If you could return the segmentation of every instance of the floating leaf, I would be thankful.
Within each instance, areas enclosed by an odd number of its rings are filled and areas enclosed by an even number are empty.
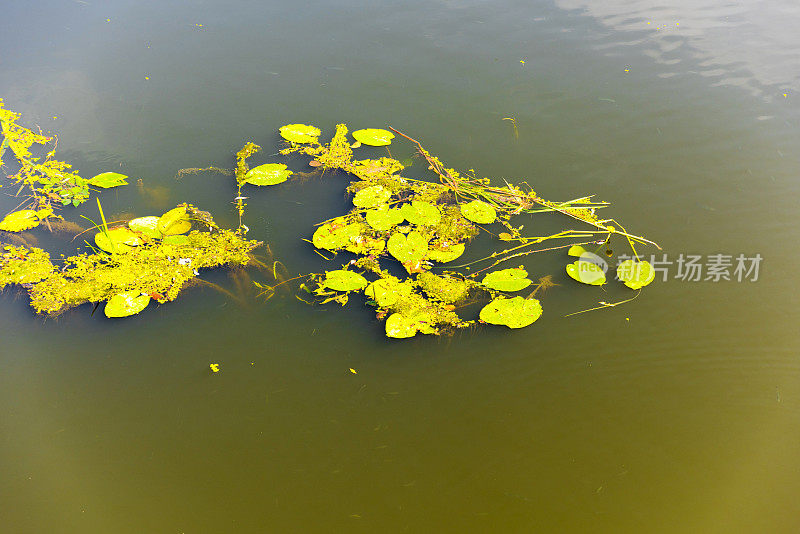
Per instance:
[[[368,285],[364,291],[365,296],[375,301],[378,307],[386,307],[394,305],[401,297],[408,296],[412,290],[412,286],[408,283],[401,282],[396,278],[393,277],[389,278],[382,278]]]
[[[161,237],[161,234],[158,229],[158,225],[159,217],[155,216],[148,216],[144,217],[139,217],[128,222],[128,226],[133,230],[139,232],[152,239],[157,239]]]
[[[107,252],[126,252],[137,246],[141,245],[143,242],[137,233],[126,227],[110,228],[107,233],[103,231],[97,233],[94,239],[97,246],[101,249]]]
[[[483,279],[482,284],[488,288],[503,291],[519,291],[529,286],[533,282],[527,278],[527,271],[521,268],[509,268],[488,273]]]
[[[250,169],[245,175],[243,182],[258,186],[276,185],[285,181],[294,173],[287,169],[287,165],[275,163],[268,163]]]
[[[655,277],[655,271],[650,263],[646,261],[641,261],[627,260],[620,263],[617,268],[617,277],[628,287],[635,290],[643,287],[651,283]]]
[[[361,129],[353,132],[352,135],[360,143],[371,146],[384,146],[389,145],[395,136],[392,132],[382,129]]]
[[[488,224],[493,223],[496,219],[496,211],[494,207],[484,202],[476,200],[470,202],[465,204],[461,204],[460,209],[463,216],[473,222],[480,224]]]
[[[600,266],[593,262],[582,260],[578,260],[566,266],[566,272],[570,277],[579,282],[590,285],[603,285],[606,281],[606,277],[604,271]]]
[[[190,230],[192,225],[186,210],[186,206],[179,206],[169,211],[160,217],[157,226],[157,230],[163,235],[173,235],[186,233]]]
[[[419,312],[410,317],[407,317],[399,313],[395,313],[388,317],[385,325],[385,329],[387,337],[400,339],[413,337],[419,332],[429,334],[437,332],[432,326],[435,322],[433,318],[429,313],[423,312]]]
[[[403,222],[404,217],[400,209],[387,207],[387,205],[377,206],[377,209],[371,209],[366,212],[366,221],[372,228],[380,232],[383,232],[388,230],[394,226]]]
[[[428,240],[416,231],[412,231],[407,236],[397,232],[390,237],[387,243],[387,247],[390,254],[406,266],[415,266],[421,262],[428,252]]]
[[[142,295],[138,292],[134,291],[127,291],[118,294],[109,299],[105,307],[105,315],[110,318],[115,318],[131,316],[139,313],[148,306],[151,297],[148,295]]]
[[[375,185],[360,190],[355,196],[352,203],[357,207],[366,208],[374,207],[386,203],[391,196],[391,191],[388,190],[379,185]]]
[[[568,255],[576,257],[581,257],[584,253],[588,252],[582,246],[578,245],[574,245],[570,247],[568,251]]]
[[[316,230],[312,238],[312,242],[317,248],[335,251],[346,247],[350,245],[351,241],[362,234],[362,229],[361,225],[355,223],[347,224],[337,221],[322,225]]]
[[[404,218],[413,224],[418,225],[435,226],[441,221],[441,213],[435,205],[425,201],[414,200],[411,204],[405,204],[400,208]]]
[[[451,245],[436,247],[431,247],[426,258],[439,263],[446,263],[454,260],[461,256],[465,251],[465,244],[461,243]]]
[[[105,188],[111,188],[129,184],[126,180],[127,176],[119,173],[111,172],[104,172],[95,176],[88,181],[89,185]]]
[[[41,223],[36,211],[32,210],[21,210],[8,214],[0,223],[0,230],[3,230],[11,232],[18,232],[34,228]]]
[[[280,127],[280,135],[287,140],[294,143],[312,143],[317,142],[317,139],[321,133],[320,129],[313,126],[302,124],[291,124]]]
[[[352,291],[362,289],[368,285],[368,281],[361,275],[352,271],[342,270],[326,271],[326,278],[322,281],[320,285],[326,288],[341,291]]]
[[[501,297],[495,299],[484,307],[479,314],[481,320],[487,323],[507,326],[512,329],[521,328],[529,325],[536,321],[542,314],[542,308],[540,302],[536,299],[526,299],[520,296],[509,299]]]

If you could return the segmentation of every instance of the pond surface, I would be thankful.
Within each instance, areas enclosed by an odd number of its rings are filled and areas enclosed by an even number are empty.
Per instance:
[[[143,183],[102,193],[103,207],[111,216],[158,214],[185,200],[212,212],[222,226],[236,226],[232,179],[211,174],[174,179],[181,167],[232,166],[232,154],[250,139],[266,148],[255,162],[279,161],[277,127],[294,122],[316,124],[329,136],[338,121],[355,128],[394,126],[417,138],[447,164],[496,179],[527,180],[543,198],[570,199],[593,193],[614,205],[606,210],[633,232],[656,240],[673,265],[632,304],[566,318],[570,313],[631,295],[627,288],[578,286],[566,277],[561,253],[524,258],[532,278],[552,274],[559,285],[543,295],[544,316],[528,329],[480,328],[451,337],[387,341],[381,324],[356,298],[346,307],[308,307],[289,293],[245,308],[208,288],[186,290],[178,300],[125,320],[109,321],[86,305],[51,321],[33,316],[23,295],[7,290],[0,297],[0,526],[4,532],[134,533],[149,532],[797,532],[800,527],[800,354],[796,242],[800,156],[800,5],[792,0],[756,3],[715,0],[620,0],[341,2],[88,2],[4,3],[0,25],[0,97],[29,124],[59,133],[59,154],[88,177],[103,171],[120,171]],[[345,176],[335,175],[250,191],[246,224],[294,274],[330,268],[306,243],[315,223],[346,211]],[[679,255],[763,257],[757,281],[690,281],[677,278]],[[57,253],[74,253],[77,244],[34,230],[41,246]],[[525,227],[558,228],[564,220],[545,214]],[[63,212],[71,221],[95,214],[91,203]],[[203,278],[234,289],[228,273],[219,270]],[[397,141],[391,148],[399,160],[412,155],[412,146]],[[11,211],[16,200],[2,195],[0,213]],[[294,170],[306,169],[300,158],[288,160]]]

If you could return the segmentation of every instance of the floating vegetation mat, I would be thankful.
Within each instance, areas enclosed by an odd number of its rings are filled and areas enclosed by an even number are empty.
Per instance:
[[[487,178],[449,168],[413,138],[392,128],[355,130],[349,139],[347,126],[339,123],[330,142],[320,143],[321,129],[305,124],[289,124],[278,130],[286,143],[280,155],[307,155],[313,174],[334,180],[346,175],[350,181],[344,188],[353,200],[350,212],[319,223],[306,239],[319,255],[335,264],[330,270],[283,279],[274,286],[253,282],[263,295],[273,296],[278,285],[295,283],[299,299],[314,305],[347,304],[354,295],[376,309],[376,318],[385,321],[386,336],[393,338],[448,333],[480,323],[517,329],[531,325],[542,315],[541,292],[555,284],[551,274],[532,281],[524,267],[507,263],[538,252],[555,251],[578,258],[565,266],[567,276],[589,286],[606,285],[606,262],[597,254],[602,248],[611,256],[611,241],[620,241],[630,248],[629,260],[621,262],[616,274],[619,282],[636,291],[635,296],[617,303],[600,302],[596,310],[632,300],[655,276],[651,265],[638,256],[636,245],[659,246],[647,239],[630,233],[614,219],[599,218],[596,211],[609,205],[586,196],[564,202],[545,201],[526,183],[497,185]],[[286,163],[270,162],[251,168],[246,160],[262,148],[249,141],[236,155],[235,170],[212,167],[178,170],[178,177],[209,171],[236,176],[237,193],[234,202],[240,220],[237,230],[220,229],[209,215],[186,203],[159,216],[139,217],[122,226],[108,227],[98,200],[101,222],[94,224],[93,252],[69,257],[54,264],[46,251],[17,244],[5,245],[0,256],[0,288],[13,283],[27,288],[34,310],[52,316],[84,303],[104,303],[107,317],[121,317],[141,312],[152,299],[162,304],[171,300],[205,268],[227,265],[248,265],[259,242],[247,239],[245,186],[278,186],[301,172],[292,172]],[[105,172],[87,181],[68,171],[70,165],[53,160],[54,147],[42,161],[28,150],[34,144],[48,144],[52,139],[17,125],[18,115],[4,110],[0,100],[0,118],[4,135],[0,156],[10,147],[21,169],[8,177],[28,190],[24,202],[0,221],[0,230],[17,233],[58,219],[52,203],[77,205],[88,197],[90,186],[105,188],[127,184],[125,175]],[[525,235],[518,218],[549,212],[562,214],[573,227],[547,236]],[[398,161],[388,149],[396,139],[406,140],[426,163],[432,179],[413,179],[403,174],[411,160]],[[496,237],[502,248],[474,262],[458,263],[471,241],[483,230]],[[365,145],[387,153],[383,156],[356,160],[353,152]],[[336,255],[346,254],[344,265]]]

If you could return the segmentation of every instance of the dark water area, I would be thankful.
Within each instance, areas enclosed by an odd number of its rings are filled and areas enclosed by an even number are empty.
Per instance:
[[[798,284],[793,280],[800,169],[800,6],[788,0],[747,5],[719,0],[460,2],[88,2],[5,2],[0,8],[0,97],[23,121],[59,135],[59,155],[87,176],[116,170],[144,183],[102,192],[103,208],[113,216],[159,214],[185,200],[211,212],[222,227],[236,226],[233,178],[213,175],[174,177],[184,167],[233,166],[233,154],[249,139],[265,147],[253,163],[280,161],[306,172],[306,158],[278,157],[280,125],[298,122],[319,125],[326,140],[341,121],[352,129],[393,126],[416,137],[447,164],[499,180],[526,181],[544,198],[567,200],[590,194],[612,203],[605,213],[663,246],[640,251],[674,262],[635,302],[566,318],[569,313],[632,296],[622,286],[580,287],[564,274],[565,255],[533,255],[522,260],[533,279],[550,274],[559,285],[544,293],[542,319],[524,330],[481,327],[444,338],[386,339],[370,308],[356,298],[347,306],[308,307],[288,293],[245,307],[206,287],[187,290],[175,301],[114,322],[84,306],[51,320],[33,316],[24,295],[10,289],[0,294],[0,524],[2,532],[656,532],[797,532],[800,527],[800,356]],[[293,274],[331,269],[306,243],[316,223],[349,210],[345,175],[327,176],[248,191],[248,236],[265,242]],[[762,257],[757,281],[677,279],[680,255]],[[549,213],[524,222],[535,235],[564,227],[564,219]],[[79,244],[33,230],[41,247],[72,255]],[[62,213],[77,222],[97,211],[93,201]],[[204,272],[203,279],[231,288],[235,285],[227,271]],[[395,140],[390,149],[399,160],[412,156],[413,146]],[[19,203],[2,188],[1,215]],[[360,148],[362,157],[382,155],[381,149]],[[415,159],[410,174],[422,176],[426,169]]]

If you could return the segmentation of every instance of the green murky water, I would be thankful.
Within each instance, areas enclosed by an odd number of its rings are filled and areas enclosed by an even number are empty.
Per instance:
[[[797,27],[800,9],[790,0],[750,8],[715,0],[692,2],[554,0],[529,2],[293,3],[266,2],[163,4],[134,2],[14,2],[0,8],[0,96],[29,123],[58,132],[60,154],[88,176],[109,169],[142,179],[145,190],[130,186],[102,194],[107,214],[156,214],[184,199],[213,212],[220,225],[235,226],[232,179],[204,176],[173,179],[179,168],[231,164],[232,154],[248,139],[265,146],[264,163],[278,147],[277,127],[290,122],[314,123],[330,133],[338,121],[356,128],[394,126],[415,136],[447,163],[497,178],[526,179],[544,198],[571,199],[590,192],[614,203],[613,215],[662,245],[671,262],[681,255],[762,255],[758,282],[676,280],[677,264],[628,306],[569,318],[562,316],[627,293],[572,285],[557,254],[525,260],[532,278],[552,273],[562,285],[547,291],[542,319],[523,331],[489,328],[445,339],[423,338],[390,343],[369,311],[355,301],[345,308],[311,308],[288,296],[246,309],[205,288],[187,291],[175,302],[114,323],[84,307],[54,320],[37,319],[13,290],[0,295],[0,521],[3,532],[664,532],[796,532],[800,525],[800,356],[795,215],[800,184],[800,88]],[[345,211],[344,178],[333,176],[251,191],[246,223],[294,273],[320,269],[321,261],[300,238],[312,235],[312,224]],[[39,232],[40,245],[68,254],[76,246]],[[544,216],[529,224],[558,228],[562,221]],[[205,278],[232,288],[225,271]],[[397,143],[392,153],[403,160],[412,150]],[[509,116],[517,118],[519,140],[513,137]],[[67,215],[91,214],[89,203]],[[209,362],[220,362],[221,373],[209,373]],[[3,195],[3,214],[16,203]]]

